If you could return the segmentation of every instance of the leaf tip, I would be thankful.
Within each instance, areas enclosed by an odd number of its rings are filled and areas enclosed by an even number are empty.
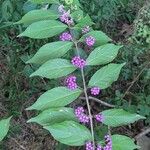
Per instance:
[[[14,22],[13,25],[16,25],[21,24],[21,21],[16,21],[18,22]]]
[[[27,110],[33,110],[33,107],[31,106],[27,108],[25,110],[29,111]]]
[[[22,33],[17,36],[18,37],[22,37],[24,35]]]

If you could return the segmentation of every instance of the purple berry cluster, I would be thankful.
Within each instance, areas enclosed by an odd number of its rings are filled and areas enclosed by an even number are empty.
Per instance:
[[[85,112],[83,107],[79,107],[75,109],[75,114],[78,119],[81,123],[89,123],[89,117],[83,112]]]
[[[86,150],[94,150],[94,148],[92,142],[87,142],[86,145]]]
[[[90,31],[90,27],[88,26],[84,26],[86,27],[82,28],[82,33],[85,34],[89,32]]]
[[[104,120],[104,116],[101,114],[97,114],[96,116],[95,114],[95,119],[99,122],[103,122]]]
[[[77,87],[76,78],[76,76],[70,76],[66,78],[65,83],[66,84],[68,89],[73,90],[77,89],[78,85]]]
[[[79,68],[83,68],[86,64],[86,61],[83,59],[79,57],[81,56],[75,56],[74,58],[73,56],[71,63],[75,66]]]
[[[110,136],[111,135],[106,135],[105,138],[105,144],[106,144],[103,148],[103,150],[112,150],[112,140]]]
[[[97,145],[96,150],[112,150],[112,141],[110,136],[108,135],[106,135],[105,138],[105,146],[103,147],[99,144]],[[92,142],[88,141],[90,142],[86,142],[86,150],[94,150]]]
[[[67,11],[65,10],[63,5],[60,5],[58,8],[59,13],[61,14],[60,17],[61,22],[65,23],[69,25],[73,24],[73,20],[70,13],[70,10]]]
[[[70,33],[69,32],[65,32],[60,35],[60,40],[63,41],[71,41],[72,39],[72,37]]]
[[[94,37],[90,36],[88,37],[86,37],[85,41],[88,46],[91,47],[95,44],[96,41]]]
[[[91,94],[95,96],[100,94],[101,91],[99,87],[94,87],[92,88],[91,89]]]

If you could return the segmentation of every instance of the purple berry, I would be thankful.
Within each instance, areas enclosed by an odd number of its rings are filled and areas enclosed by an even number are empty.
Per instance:
[[[94,87],[92,88],[91,89],[91,94],[95,96],[100,94],[101,91],[99,87]]]
[[[92,142],[86,142],[86,150],[94,150],[94,146],[93,146]]]
[[[63,41],[71,41],[72,39],[72,37],[70,33],[69,32],[65,32],[60,35],[60,40]]]
[[[98,144],[97,149],[95,150],[103,150],[102,146]]]
[[[90,36],[86,38],[85,41],[88,46],[91,47],[94,45],[96,41],[94,37]]]
[[[85,34],[89,32],[90,31],[90,27],[88,26],[84,26],[86,27],[82,28],[82,33]]]
[[[77,87],[76,78],[75,76],[70,76],[65,79],[65,83],[68,89],[73,90],[77,89],[78,85]]]
[[[89,32],[90,31],[90,27],[88,26],[84,26],[86,27],[82,28],[82,33],[85,34]]]
[[[71,62],[73,65],[79,68],[83,68],[86,64],[86,61],[83,59],[79,57],[81,56],[77,56],[73,57],[73,58]]]
[[[75,114],[78,119],[81,123],[89,123],[89,117],[85,114],[83,113],[85,112],[83,107],[77,107],[79,108],[75,109]]]
[[[63,13],[60,17],[61,22],[63,22],[69,25],[73,24],[73,20],[71,16],[70,11],[66,11],[68,12],[63,12]]]
[[[95,114],[95,119],[99,122],[103,122],[104,120],[104,116],[101,114],[97,114],[96,116]]]
[[[106,135],[105,138],[105,142],[106,144],[103,149],[106,150],[112,150],[112,140],[110,136],[108,135]]]

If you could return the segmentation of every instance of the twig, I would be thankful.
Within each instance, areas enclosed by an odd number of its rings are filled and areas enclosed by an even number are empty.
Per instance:
[[[150,128],[149,128],[145,130],[139,134],[135,136],[136,141],[137,140],[143,136],[149,133],[150,133]]]
[[[108,133],[110,137],[111,135],[111,129],[109,125],[108,127]]]
[[[122,97],[122,99],[127,95],[132,87],[135,83],[137,81],[138,81],[139,78],[144,71],[145,69],[150,63],[146,64],[145,66],[140,72],[136,78],[132,81],[130,86],[128,88],[125,93]]]
[[[103,105],[111,108],[115,108],[117,106],[113,105],[112,105],[102,101],[102,100],[89,96],[89,99],[92,100],[93,100]],[[85,97],[81,97],[79,98],[85,100]]]
[[[105,106],[113,108],[117,107],[114,105],[112,105],[108,103],[104,102],[101,100],[91,96],[89,96],[89,99],[93,100],[100,103]]]
[[[20,144],[16,139],[12,138],[11,138],[22,150],[26,150],[26,148],[24,146],[20,145]]]

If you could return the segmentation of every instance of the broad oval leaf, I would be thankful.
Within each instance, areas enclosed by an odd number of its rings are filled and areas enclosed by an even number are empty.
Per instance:
[[[42,110],[46,109],[51,108],[63,107],[69,104],[79,97],[82,92],[80,89],[72,90],[68,89],[65,87],[56,87],[58,88],[54,88],[46,92],[38,98],[38,99],[33,105],[28,108],[27,109],[27,110],[31,110],[35,109],[38,110]]]
[[[92,51],[90,55],[89,56],[86,61],[87,63],[87,65],[101,65],[106,64],[114,60],[117,55],[119,50],[122,46],[118,46],[113,44],[107,44],[100,46]]]
[[[77,25],[76,24],[74,28],[77,29],[75,28],[80,29],[86,26],[90,26],[94,24],[91,19],[89,15],[86,15],[85,17],[81,19]]]
[[[41,9],[39,10],[33,10],[24,15],[21,20],[15,23],[15,24],[19,24],[23,23],[26,24],[30,24],[34,22],[36,22],[42,20],[53,19],[51,20],[56,19],[59,17],[58,14],[57,15],[54,11],[50,10],[47,10]]]
[[[19,37],[24,36],[36,39],[42,39],[55,36],[55,35],[59,34],[64,31],[67,27],[68,26],[64,24],[59,21],[53,20],[45,20],[43,21],[39,21],[32,24],[28,26],[26,30],[17,37]]]
[[[126,63],[120,64],[115,64],[111,63],[113,64],[108,64],[108,65],[103,67],[96,72],[92,77],[89,82],[89,86],[91,87],[96,86],[100,87],[101,89],[105,89],[109,87],[114,82],[118,79],[120,72],[122,68],[125,64]]]
[[[59,0],[28,0],[34,3],[41,4],[45,3],[52,4],[59,4]]]
[[[42,64],[51,59],[58,58],[62,56],[70,50],[73,45],[73,43],[68,41],[57,41],[59,42],[54,42],[46,44],[40,48],[36,54],[35,54],[33,58],[32,58],[28,61],[27,62],[27,63],[31,63]]]
[[[10,121],[12,117],[9,117],[11,118],[1,120],[0,123],[0,141],[2,141],[7,134],[9,129],[10,123]]]
[[[92,31],[82,36],[79,41],[82,42],[84,42],[86,37],[91,36],[95,38],[96,40],[96,42],[94,46],[100,46],[106,44],[111,41],[112,41],[105,33],[101,31],[95,31],[97,30],[93,31]]]
[[[130,138],[126,136],[120,135],[112,135],[112,142],[113,150],[133,150],[141,148],[135,144],[133,139]]]
[[[54,59],[50,60],[45,63],[36,71],[33,74],[32,73],[30,77],[37,76],[45,77],[50,79],[54,79],[65,76],[71,73],[76,70],[76,66],[75,68],[68,60],[62,59]]]
[[[85,126],[73,121],[66,121],[58,124],[56,124],[49,126],[43,127],[48,130],[56,140],[64,144],[72,146],[80,146],[84,145],[86,141],[91,141],[91,134],[90,132]]]
[[[71,120],[77,121],[76,117],[74,113],[74,110],[71,108],[63,107],[59,107],[61,108],[52,108],[44,111],[37,116],[28,120],[28,124],[30,122],[35,122],[43,126],[50,125],[57,123],[60,123],[65,121],[68,120],[68,121]]]
[[[124,109],[109,109],[111,110],[106,110],[102,112],[103,118],[104,116],[104,120],[103,122],[104,124],[112,127],[116,127],[129,124],[134,123],[134,122],[140,120],[140,119],[144,119],[146,118],[137,114],[132,114],[128,112],[123,110]]]

